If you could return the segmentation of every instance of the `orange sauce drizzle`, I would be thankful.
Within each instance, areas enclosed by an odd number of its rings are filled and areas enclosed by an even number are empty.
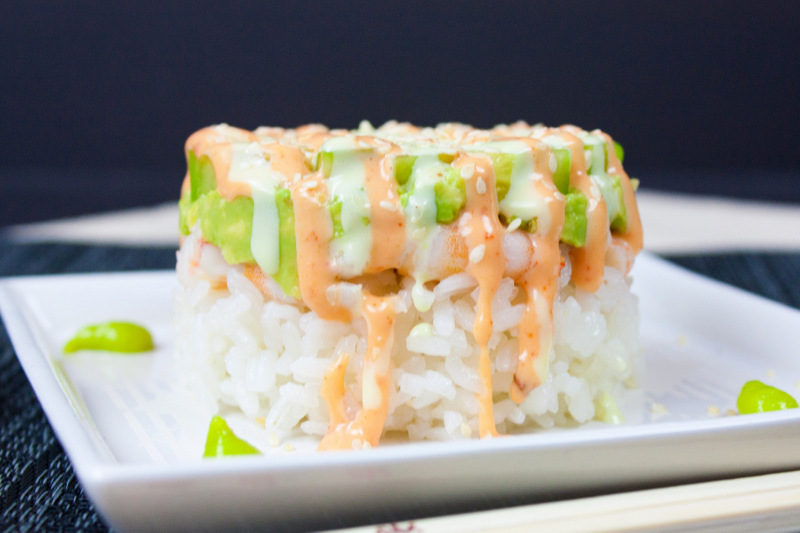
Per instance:
[[[587,230],[585,246],[578,248],[571,248],[569,252],[572,267],[571,280],[575,285],[590,292],[595,292],[602,284],[604,273],[606,245],[609,231],[607,208],[599,189],[592,181],[587,172],[583,146],[579,138],[573,134],[563,130],[556,130],[566,142],[571,154],[570,185],[585,195],[589,202],[587,210]]]
[[[325,401],[331,414],[331,427],[320,443],[318,450],[358,449],[368,446],[374,447],[378,445],[387,416],[391,383],[391,355],[395,317],[394,296],[379,297],[364,293],[362,297],[362,314],[366,320],[368,332],[367,350],[364,359],[362,373],[362,406],[353,420],[348,420],[344,408],[344,376],[346,365],[346,359],[337,361],[328,371],[324,381],[332,383],[326,387]]]
[[[491,161],[487,156],[479,157],[464,154],[455,160],[454,168],[460,170],[466,186],[466,205],[464,211],[470,215],[468,219],[462,216],[459,226],[467,244],[469,261],[465,270],[479,282],[479,297],[473,329],[474,337],[480,348],[479,365],[478,370],[482,385],[482,391],[478,394],[479,406],[479,433],[482,438],[498,435],[493,414],[493,392],[490,354],[488,344],[493,331],[493,323],[491,306],[492,300],[502,280],[505,264],[505,258],[502,247],[504,228],[500,223],[495,191],[495,178]]]
[[[531,390],[541,384],[548,371],[553,332],[552,307],[557,291],[557,281],[562,263],[559,245],[559,241],[564,222],[564,199],[554,185],[549,167],[549,151],[541,142],[526,138],[521,140],[530,146],[534,161],[534,172],[542,177],[535,180],[537,191],[546,202],[550,218],[549,225],[545,231],[538,231],[530,236],[535,250],[532,262],[520,281],[526,292],[527,298],[525,312],[517,327],[519,348],[518,365],[511,384],[509,393],[512,400],[518,403],[522,402]]]

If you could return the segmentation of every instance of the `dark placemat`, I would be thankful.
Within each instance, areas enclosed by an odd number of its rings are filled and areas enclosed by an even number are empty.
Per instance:
[[[13,531],[20,530],[44,531],[58,530],[106,531],[107,528],[85,495],[30,386],[15,355],[5,328],[0,327],[0,516],[3,530]],[[174,267],[175,251],[161,248],[131,248],[107,246],[85,246],[58,244],[13,244],[0,242],[0,276],[29,275],[60,273],[170,269]],[[733,254],[671,257],[675,262],[689,269],[800,309],[800,254]]]

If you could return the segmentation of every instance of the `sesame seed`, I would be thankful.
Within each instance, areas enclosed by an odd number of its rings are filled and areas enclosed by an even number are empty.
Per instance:
[[[485,252],[485,248],[486,248],[485,244],[480,244],[471,250],[469,254],[469,258],[470,262],[477,264],[484,258]]]
[[[460,173],[463,179],[469,179],[473,176],[475,169],[475,165],[471,163],[469,163],[461,168]]]
[[[381,201],[380,201],[379,205],[383,208],[389,211],[396,211],[396,207],[395,204],[389,201],[385,200]]]
[[[488,235],[492,235],[493,233],[493,229],[490,218],[486,215],[482,215],[482,222],[485,230]]]
[[[316,180],[309,180],[302,185],[303,188],[309,190],[317,186],[317,184],[318,184]]]
[[[483,195],[486,191],[486,185],[482,177],[479,177],[476,183],[476,189],[477,193]]]
[[[468,236],[472,233],[473,229],[471,226],[465,226],[460,232],[462,236],[466,238]]]
[[[520,218],[514,218],[508,226],[507,229],[510,232],[514,231],[520,227],[521,223],[522,222]]]

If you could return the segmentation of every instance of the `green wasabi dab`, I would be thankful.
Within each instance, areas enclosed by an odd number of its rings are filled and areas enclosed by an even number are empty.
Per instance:
[[[86,326],[79,330],[64,346],[64,352],[71,353],[81,350],[97,350],[127,353],[150,351],[154,347],[151,335],[143,326],[128,322],[111,321],[104,323]]]
[[[789,394],[777,388],[767,385],[760,381],[753,380],[747,382],[743,387],[737,399],[737,409],[740,414],[749,414],[787,409],[798,408],[798,402]]]
[[[250,444],[235,435],[224,419],[218,416],[214,416],[211,420],[203,456],[205,458],[210,458],[226,456],[242,455],[261,454],[258,450]]]

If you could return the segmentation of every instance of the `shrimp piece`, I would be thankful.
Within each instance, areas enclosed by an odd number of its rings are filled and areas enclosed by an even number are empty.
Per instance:
[[[464,236],[459,232],[456,223],[442,228],[434,238],[427,255],[426,272],[431,280],[440,280],[452,275],[465,271],[469,261],[468,255],[469,251]],[[535,248],[529,234],[522,230],[509,231],[503,234],[503,252],[505,256],[505,271],[504,276],[518,279],[527,271],[533,260]]]

